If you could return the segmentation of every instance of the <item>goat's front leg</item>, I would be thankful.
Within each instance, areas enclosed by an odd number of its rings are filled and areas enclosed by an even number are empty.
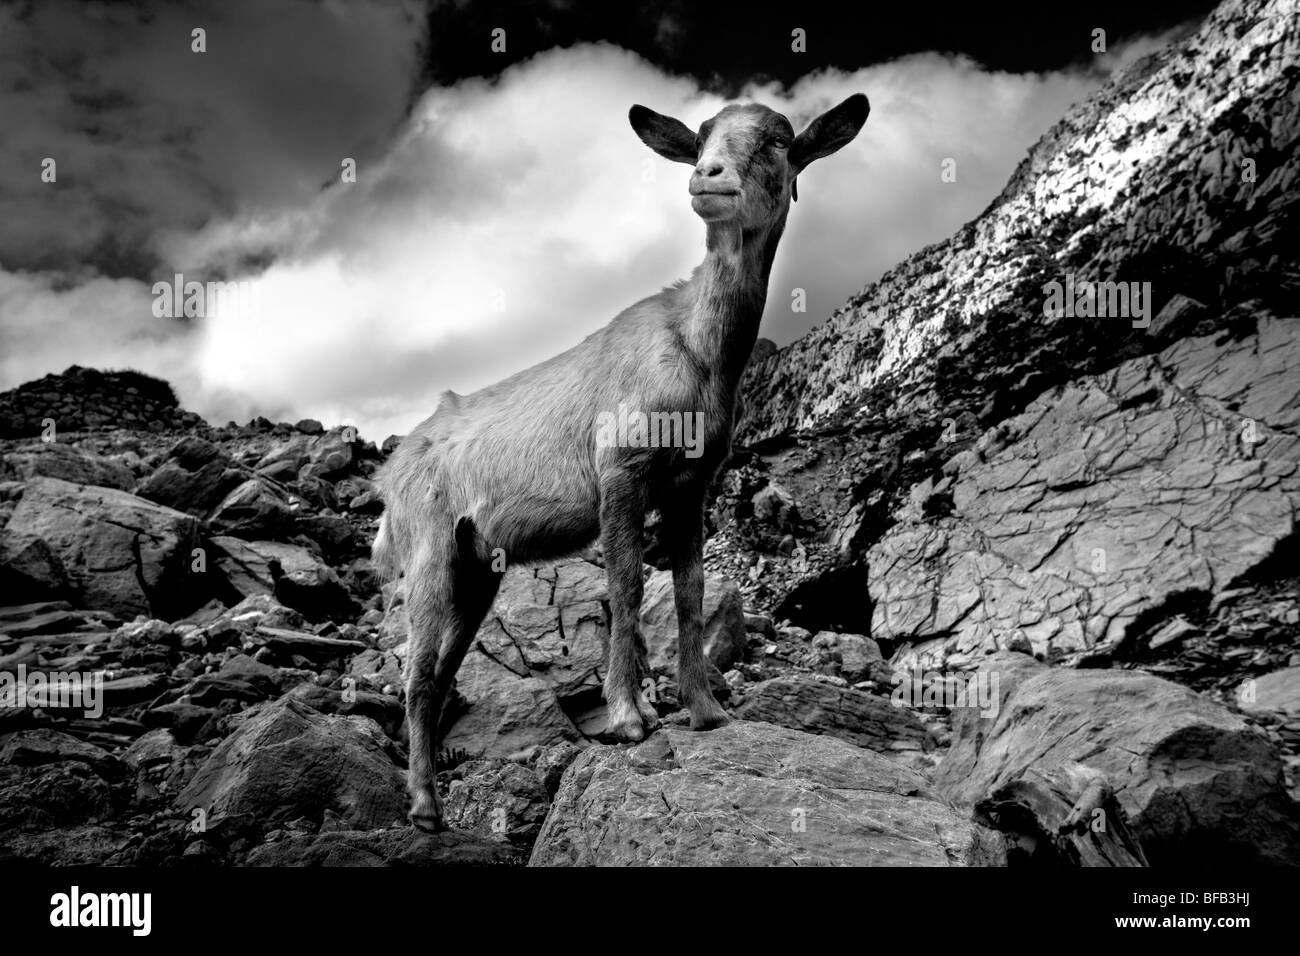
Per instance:
[[[714,697],[709,686],[707,664],[703,647],[704,620],[703,615],[704,577],[703,557],[704,525],[703,517],[704,495],[697,490],[684,491],[662,510],[664,536],[673,570],[675,602],[678,620],[678,685],[681,698],[690,712],[692,730],[708,730],[727,724],[730,719]]]
[[[620,739],[633,742],[642,740],[658,724],[652,707],[642,701],[638,679],[640,675],[638,648],[643,646],[638,633],[643,586],[642,569],[642,534],[645,510],[645,490],[633,474],[619,470],[602,481],[600,525],[609,589],[612,620],[607,674],[604,683],[604,696],[608,707],[610,732]]]

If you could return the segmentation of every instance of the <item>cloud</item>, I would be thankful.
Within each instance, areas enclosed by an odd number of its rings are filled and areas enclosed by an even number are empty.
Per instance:
[[[493,81],[474,79],[426,91],[386,148],[359,160],[356,183],[339,183],[337,156],[318,144],[282,157],[283,194],[227,183],[234,208],[200,227],[153,233],[161,279],[183,264],[187,278],[237,278],[256,283],[258,308],[233,308],[180,327],[170,342],[134,347],[148,337],[148,286],[133,280],[94,280],[72,293],[29,279],[0,281],[0,317],[19,303],[29,318],[16,325],[25,356],[0,365],[1,387],[68,364],[128,364],[173,380],[185,405],[214,420],[309,417],[356,424],[368,438],[406,431],[432,410],[441,390],[471,391],[575,344],[633,302],[688,274],[703,255],[703,228],[686,201],[689,169],[649,153],[626,124],[627,108],[637,101],[695,126],[722,107],[724,101],[620,48],[600,44],[553,50],[511,67]],[[850,294],[919,247],[944,238],[988,205],[1032,143],[1073,103],[1101,85],[1103,73],[1075,71],[1030,76],[990,72],[963,58],[925,53],[852,72],[829,71],[807,76],[788,90],[755,86],[744,95],[788,114],[797,128],[853,91],[870,95],[873,113],[858,141],[805,171],[777,261],[762,333],[784,345],[823,319]],[[957,163],[957,182],[940,182],[941,163],[949,157]],[[791,290],[806,290],[808,312],[791,312]],[[323,170],[335,180],[328,188],[300,188]],[[94,324],[95,337],[82,343],[77,332]],[[40,315],[57,317],[46,331]]]
[[[140,276],[158,263],[159,245],[176,230],[190,231],[212,218],[254,210],[273,213],[309,202],[345,156],[379,152],[402,121],[419,51],[418,4],[367,2],[357,4],[232,0],[200,10],[192,5],[83,3],[51,0],[37,4],[0,6],[0,114],[6,118],[0,148],[0,209],[0,260],[6,268]],[[48,157],[57,161],[58,185],[40,181],[41,161]],[[191,30],[206,30],[206,53],[192,51]]]

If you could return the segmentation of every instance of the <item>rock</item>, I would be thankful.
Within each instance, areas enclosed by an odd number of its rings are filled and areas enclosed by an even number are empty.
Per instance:
[[[256,848],[248,858],[247,865],[276,867],[417,866],[437,867],[458,866],[482,866],[521,863],[518,852],[508,844],[459,831],[451,831],[430,835],[411,827],[368,831],[335,831],[322,833],[294,834]]]
[[[219,536],[212,539],[212,544],[221,551],[216,563],[236,593],[245,597],[272,594],[283,604],[300,612],[310,621],[351,620],[360,611],[335,571],[305,547],[277,542],[247,541],[232,537]]]
[[[281,488],[257,476],[244,481],[228,493],[214,508],[209,520],[212,528],[220,534],[249,539],[273,538],[286,532],[293,523],[294,513],[287,495]]]
[[[1153,338],[1163,341],[1174,341],[1195,326],[1200,319],[1206,315],[1208,310],[1203,303],[1184,295],[1175,293],[1152,320],[1149,333]]]
[[[226,659],[217,673],[217,677],[229,680],[237,680],[247,684],[264,694],[273,694],[283,688],[279,670],[263,663],[254,660],[246,654],[234,654]]]
[[[706,658],[720,671],[728,670],[739,659],[747,643],[743,608],[739,589],[732,583],[718,577],[706,575],[704,601],[704,646]],[[676,669],[678,631],[671,572],[655,571],[645,583],[640,621],[642,634],[647,646],[649,666],[657,673],[675,677]]]
[[[954,744],[938,769],[934,785],[951,800],[970,807],[1034,768],[1042,772],[1064,763],[1080,763],[1104,774],[1127,814],[1152,866],[1226,864],[1235,862],[1294,863],[1300,859],[1300,817],[1284,788],[1280,758],[1270,742],[1232,712],[1171,682],[1134,671],[1049,669],[1020,654],[1001,653],[988,658],[981,672],[998,675],[999,706],[996,715],[983,717],[973,707],[954,712]]]
[[[205,519],[234,489],[252,477],[246,470],[239,467],[214,444],[198,437],[188,436],[172,446],[163,462],[136,489],[136,495]]]
[[[104,680],[100,688],[100,697],[105,707],[120,707],[152,699],[167,686],[166,676],[154,673],[142,673],[113,679]]]
[[[323,661],[329,661],[368,649],[364,642],[318,635],[302,632],[269,627],[264,625],[257,628],[252,640],[270,649],[278,656],[288,657],[297,654]]]
[[[1282,540],[1297,532],[1294,517],[1300,507],[1300,439],[1290,433],[1298,419],[1295,382],[1300,374],[1300,338],[1284,320],[1262,318],[1251,335],[1221,344],[1211,337],[1184,339],[1154,357],[1134,358],[1108,373],[1081,379],[1035,401],[999,431],[1006,445],[986,453],[986,462],[963,468],[954,485],[952,515],[921,523],[902,522],[868,551],[871,596],[876,602],[871,633],[895,640],[952,634],[928,654],[978,655],[997,648],[999,635],[1024,634],[1038,654],[1069,652],[1122,641],[1133,621],[1181,592],[1215,593],[1268,557]],[[1231,408],[1269,438],[1259,451],[1245,451],[1234,435],[1225,436],[1217,408]]]
[[[875,665],[884,661],[878,644],[871,638],[861,635],[824,631],[815,635],[811,644],[823,654],[838,674],[851,683],[867,679],[876,669]]]
[[[472,756],[506,758],[530,746],[580,740],[582,736],[561,707],[553,686],[548,681],[535,677],[521,677],[479,653],[470,653],[466,658],[456,680],[456,691],[468,702],[463,712],[456,714],[443,742],[444,747],[454,750],[463,749]]]
[[[0,460],[0,480],[26,480],[36,477],[56,478],[73,484],[98,486],[128,491],[135,483],[135,476],[129,468],[117,461],[107,459],[66,443],[55,441],[24,443],[5,453]]]
[[[789,533],[797,531],[800,525],[798,508],[794,498],[788,490],[774,482],[768,484],[764,489],[753,496],[752,503],[754,517],[756,521],[763,523],[782,533]]]
[[[533,767],[548,796],[548,800],[553,798],[558,789],[563,774],[582,751],[581,747],[566,741],[539,748]]]
[[[558,607],[528,604],[516,604],[506,601],[491,614],[476,638],[475,649],[520,677],[535,676],[547,681],[561,699],[600,688],[604,669],[607,630],[603,606],[595,602],[579,602]]]
[[[302,816],[318,820],[326,810],[335,812],[350,828],[371,829],[403,821],[406,809],[403,775],[387,754],[391,743],[371,719],[357,716],[327,716],[292,698],[281,698],[246,716],[237,729],[218,746],[176,800],[176,808],[188,815],[193,808],[205,808],[210,825],[224,818],[239,819],[255,830],[266,830]]]
[[[327,688],[311,683],[301,683],[288,692],[291,697],[302,701],[321,713],[349,716],[353,715],[364,716],[372,720],[390,737],[396,738],[405,716],[404,708],[396,698],[353,688],[346,692]]]
[[[256,464],[255,469],[264,476],[280,480],[291,480],[304,473],[319,477],[327,477],[347,469],[354,461],[355,430],[336,428],[319,435],[295,435],[271,450]]]
[[[763,723],[737,722],[703,734],[668,726],[635,747],[592,747],[579,756],[566,773],[531,855],[530,865],[704,865],[717,866],[828,865],[917,866],[998,865],[1002,860],[1001,837],[972,823],[933,794],[921,776],[883,756],[828,737],[817,737]]]
[[[71,580],[59,557],[44,539],[28,534],[10,533],[6,531],[0,538],[0,593],[55,599],[71,594]]]
[[[991,797],[976,806],[975,820],[1003,832],[1008,844],[1008,865],[1056,866],[1147,866],[1147,861],[1125,813],[1103,776],[1080,764],[1064,764],[1041,770],[1031,767],[1024,776],[1001,787]]]
[[[317,420],[304,418],[300,420],[295,424],[295,428],[300,432],[307,435],[318,435],[324,432],[324,428],[321,422]]]
[[[445,801],[446,820],[449,826],[490,839],[503,840],[530,847],[540,830],[550,804],[550,799],[542,782],[532,770],[510,761],[485,761],[479,760],[460,765],[453,773]]]
[[[4,537],[38,538],[44,541],[67,575],[73,599],[78,606],[101,609],[128,616],[142,614],[167,619],[181,616],[200,604],[205,583],[190,573],[191,553],[198,543],[198,525],[193,517],[116,489],[78,485],[53,478],[35,478],[27,483],[4,531]]]
[[[113,632],[107,643],[108,649],[117,650],[128,648],[143,648],[153,645],[161,645],[169,649],[173,649],[179,646],[179,635],[167,622],[140,616],[133,621],[123,625]]]
[[[344,559],[359,549],[360,537],[355,527],[346,519],[336,514],[301,515],[294,523],[296,531],[317,543],[326,558],[336,562]]]
[[[119,768],[117,761],[109,752],[64,733],[48,728],[37,728],[17,732],[6,737],[0,745],[0,764],[25,767],[64,761],[76,761],[86,764],[103,777],[112,780]]]
[[[209,626],[209,631],[228,625],[250,630],[260,626],[277,627],[291,629],[303,628],[305,621],[302,614],[279,603],[274,596],[267,594],[257,594],[246,598],[227,610],[224,614]]]
[[[216,734],[216,723],[224,714],[219,710],[185,701],[177,701],[152,707],[143,714],[143,721],[148,727],[169,729],[178,743],[187,744],[208,739]]]
[[[22,638],[71,632],[81,629],[86,623],[85,615],[72,610],[63,601],[54,601],[4,608],[3,632],[12,638]]]
[[[210,708],[219,707],[225,701],[234,701],[242,703],[252,703],[264,700],[274,688],[238,677],[228,676],[224,670],[216,674],[201,674],[194,678],[188,686],[185,692],[191,703]]]
[[[917,751],[925,748],[927,734],[925,728],[911,710],[893,705],[890,700],[862,691],[795,675],[761,682],[746,687],[744,701],[736,710],[736,716],[746,720],[766,722],[812,734],[832,736],[861,747],[884,753],[895,751]]]
[[[16,842],[17,831],[62,828],[105,818],[113,810],[112,787],[90,764],[80,760],[57,760],[25,767],[0,766],[0,826],[5,832],[4,849]],[[57,843],[69,838],[65,832]]]
[[[357,495],[350,499],[348,505],[348,510],[354,513],[369,515],[378,515],[385,509],[381,495],[376,490],[370,490]]]
[[[135,740],[123,753],[121,757],[122,762],[133,771],[147,770],[153,767],[171,764],[183,751],[171,731],[165,728],[157,728],[147,732]]]
[[[1290,715],[1300,715],[1300,666],[1295,666],[1272,672],[1254,680],[1249,692],[1238,692],[1237,701],[1243,709],[1254,713],[1275,711]]]
[[[403,681],[400,662],[396,655],[375,649],[368,649],[355,655],[350,664],[348,673],[353,677],[366,682],[378,689],[386,686],[403,687]]]

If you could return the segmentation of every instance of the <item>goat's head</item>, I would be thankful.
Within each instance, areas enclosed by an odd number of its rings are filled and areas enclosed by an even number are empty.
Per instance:
[[[818,117],[797,137],[787,117],[759,104],[729,105],[701,125],[697,134],[679,121],[639,105],[631,107],[628,120],[643,142],[665,158],[694,166],[689,186],[693,211],[707,222],[733,222],[747,229],[765,226],[784,215],[792,197],[797,199],[796,177],[811,162],[835,152],[852,140],[866,122],[870,108],[866,96],[857,93]]]

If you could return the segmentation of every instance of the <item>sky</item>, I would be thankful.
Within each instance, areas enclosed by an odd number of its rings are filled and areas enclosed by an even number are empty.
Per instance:
[[[775,266],[761,334],[784,346],[823,320],[849,296],[915,250],[945,238],[988,206],[1031,145],[1074,104],[1127,64],[1195,25],[1209,5],[1094,4],[1067,20],[1046,20],[1035,9],[916,5],[879,29],[855,29],[817,2],[800,3],[789,16],[756,15],[750,3],[618,5],[571,0],[494,3],[311,0],[81,3],[0,3],[0,390],[69,365],[135,369],[171,380],[183,404],[217,424],[254,417],[356,425],[371,440],[406,431],[432,411],[441,390],[472,391],[573,345],[624,308],[690,272],[703,256],[704,227],[688,207],[688,167],[659,158],[642,145],[627,123],[627,108],[638,102],[696,127],[732,100],[756,100],[788,115],[797,129],[852,92],[867,93],[873,111],[857,141],[805,171]],[[242,294],[189,315],[168,315],[155,290],[181,281],[238,283]],[[1107,30],[1105,53],[1091,50],[1097,27]],[[946,158],[956,162],[956,182],[941,181]],[[806,51],[791,50],[794,29],[805,30]],[[792,310],[799,289],[807,310]]]

